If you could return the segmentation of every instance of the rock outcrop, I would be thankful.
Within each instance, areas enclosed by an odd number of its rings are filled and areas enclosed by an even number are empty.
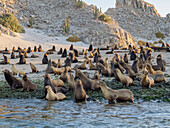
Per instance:
[[[108,15],[109,15],[117,21],[121,27],[127,31],[132,34],[132,36],[136,38],[137,39],[139,38],[143,38],[149,40],[155,40],[157,39],[155,35],[155,33],[159,32],[159,31],[163,33],[168,39],[170,35],[170,26],[169,15],[166,16],[168,17],[160,17],[159,13],[157,11],[154,6],[148,3],[143,0],[116,0],[116,8],[109,8],[106,13]]]
[[[94,7],[93,5],[89,6],[85,4],[83,8],[76,8],[76,4],[75,0],[16,0],[15,2],[15,9],[17,9],[17,13],[18,18],[23,25],[27,25],[28,23],[30,18],[34,20],[33,28],[37,28],[42,30],[46,33],[51,36],[59,36],[63,35],[62,27],[64,23],[64,18],[70,16],[71,18],[71,23],[70,34],[73,34],[77,36],[81,39],[86,43],[90,43],[93,42],[95,46],[96,45],[112,45],[116,43],[117,43],[122,47],[127,47],[129,44],[136,45],[136,43],[134,39],[131,35],[131,34],[121,28],[117,22],[113,19],[112,20],[110,24],[97,20],[94,19],[94,17],[93,13]]]

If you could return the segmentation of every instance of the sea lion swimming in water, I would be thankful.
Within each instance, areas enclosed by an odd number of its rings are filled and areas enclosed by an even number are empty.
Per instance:
[[[74,101],[77,102],[81,102],[86,101],[86,100],[88,97],[83,87],[81,80],[78,80],[76,83],[74,93]]]
[[[100,81],[100,87],[105,97],[105,99],[107,99],[109,104],[114,104],[118,102],[125,102],[127,101],[134,102],[134,97],[132,92],[128,89],[124,89],[114,90],[108,87],[105,83],[106,82]]]
[[[7,82],[10,86],[11,89],[14,90],[19,88],[23,88],[22,81],[14,77],[10,71],[6,69],[3,71],[2,71],[4,74],[5,78]]]

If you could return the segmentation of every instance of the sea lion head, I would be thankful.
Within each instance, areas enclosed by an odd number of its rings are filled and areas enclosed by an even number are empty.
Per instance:
[[[49,90],[49,89],[52,87],[48,85],[44,87],[46,88],[45,89]]]

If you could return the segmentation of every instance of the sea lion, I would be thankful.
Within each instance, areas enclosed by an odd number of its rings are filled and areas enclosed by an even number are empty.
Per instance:
[[[152,74],[162,74],[164,73],[160,70],[154,71],[154,70],[150,64],[147,64],[147,68],[149,73]]]
[[[11,68],[13,75],[17,75],[18,72],[19,74],[20,75],[25,75],[25,72],[16,68],[15,64],[12,64]]]
[[[128,76],[126,76],[123,74],[122,73],[119,69],[116,69],[117,74],[121,83],[122,83],[122,86],[126,85],[124,86],[129,87],[129,85],[133,84],[133,80]]]
[[[151,74],[148,76],[153,78],[155,83],[166,82],[166,77],[162,74]]]
[[[5,51],[4,49],[2,53],[5,54],[10,54],[10,51],[6,48],[8,47],[5,47]]]
[[[52,49],[47,50],[47,52],[55,52],[56,50],[55,46],[53,44]]]
[[[81,80],[78,80],[75,85],[74,96],[74,100],[75,102],[79,102],[86,101],[86,100],[88,97],[82,85],[82,84]]]
[[[128,66],[126,68],[129,76],[131,79],[132,77],[133,81],[136,76],[136,73],[132,70],[130,66]]]
[[[11,90],[14,90],[19,88],[23,88],[22,81],[14,77],[10,71],[6,69],[3,71],[2,71],[4,74],[5,78],[7,82],[10,86]]]
[[[100,63],[97,63],[96,66],[98,68],[102,75],[106,76],[104,77],[109,77],[113,76],[113,73],[110,67],[108,68],[107,68]]]
[[[100,76],[98,71],[97,71],[94,73],[93,80],[100,80]]]
[[[67,57],[67,51],[68,50],[64,49],[64,52],[63,52],[61,57]]]
[[[98,90],[99,88],[99,86],[95,80],[92,80],[90,79],[86,76],[84,76],[86,75],[79,70],[78,71],[78,77],[79,77],[83,84],[84,89],[87,90],[91,90],[89,89],[94,90]]]
[[[68,74],[68,70],[65,66],[65,68],[64,72],[60,75],[60,79],[64,81],[64,82],[68,82],[69,78]]]
[[[58,53],[58,55],[62,54],[63,51],[61,47]]]
[[[4,59],[3,61],[0,61],[0,64],[9,64],[9,60],[7,56],[3,55]]]
[[[46,72],[45,76],[42,77],[47,78],[48,78],[49,82],[53,85],[55,86],[53,87],[64,87],[64,82],[60,79],[55,80],[51,79],[50,75],[47,73]],[[45,78],[44,80],[46,80]]]
[[[33,55],[32,53],[31,58],[38,58],[40,56],[38,56],[34,54]]]
[[[23,91],[27,91],[27,92],[36,90],[37,89],[37,85],[33,84],[32,82],[28,80],[27,75],[25,74],[22,79]]]
[[[131,52],[130,59],[131,60],[136,60],[137,55],[136,54],[134,50]]]
[[[74,44],[71,44],[70,49],[70,50],[74,50],[73,45]]]
[[[108,58],[105,58],[105,60],[104,64],[107,69],[111,66],[109,66]]]
[[[49,55],[54,54],[54,52],[52,51],[46,51],[46,54]]]
[[[161,71],[165,71],[165,65],[166,65],[164,60],[163,60],[161,55],[159,56],[157,56],[156,61],[157,61],[157,65],[161,68]]]
[[[128,89],[124,89],[114,90],[108,87],[105,83],[106,82],[100,81],[100,87],[105,97],[105,99],[107,99],[109,104],[114,104],[118,102],[123,102],[127,101],[134,102],[134,97],[132,92]]]
[[[64,69],[62,68],[56,68],[52,66],[51,67],[51,68],[53,71],[55,75],[61,75],[64,71]]]
[[[48,64],[48,60],[47,53],[45,53],[43,59],[42,60],[42,64]]]
[[[152,88],[150,87],[154,85],[154,79],[152,77],[148,77],[148,72],[146,70],[141,81],[141,84],[142,86]]]
[[[69,57],[68,56],[64,62],[65,62],[65,68],[67,66],[71,67],[71,58]]]
[[[93,49],[93,45],[91,43],[88,50],[88,51],[92,51]]]
[[[56,100],[61,101],[65,99],[66,97],[63,93],[59,92],[61,93],[54,93],[51,87],[51,85],[50,87],[49,85],[44,88],[48,90],[47,91],[46,99],[51,101],[55,101]]]
[[[74,80],[74,77],[71,73],[69,79],[68,84],[69,90],[70,90],[74,91],[75,89],[75,84],[76,84]]]
[[[39,52],[44,52],[44,50],[42,50],[42,46],[40,45],[39,44],[38,51]]]
[[[118,63],[120,59],[119,60],[119,56],[118,53],[115,53],[115,59]]]
[[[113,61],[111,61],[111,68],[115,78],[115,80],[120,81],[116,71],[116,69],[114,65]]]
[[[52,65],[51,58],[48,62],[47,68],[46,68],[45,72],[48,73],[54,73],[51,67],[52,67]]]
[[[112,48],[111,51],[106,52],[106,54],[114,54],[114,48]]]
[[[79,53],[77,49],[74,49],[74,53],[75,57],[79,57]]]
[[[16,64],[26,64],[26,60],[24,54],[23,56],[23,52],[22,54],[21,52],[19,62]]]
[[[34,52],[38,52],[38,50],[36,46],[34,46]]]
[[[53,65],[56,69],[57,67],[57,63],[54,61],[52,61],[52,67]]]
[[[97,70],[97,67],[91,62],[93,61],[89,59],[89,64],[88,62],[89,68],[89,70]]]
[[[79,55],[85,55],[85,50],[83,48],[82,51],[79,51]]]
[[[28,47],[27,51],[25,52],[30,53],[32,52],[31,47]]]
[[[62,67],[62,64],[60,59],[58,59],[57,67],[60,68]]]
[[[86,59],[85,61],[84,59],[83,64],[79,65],[75,65],[74,69],[76,66],[76,68],[84,70],[85,68],[86,70]]]
[[[30,64],[31,69],[33,74],[34,72],[37,73],[39,72],[37,68],[38,67],[36,67],[31,63]]]
[[[16,57],[14,51],[12,51],[11,55],[11,59],[16,59]]]
[[[93,58],[94,56],[92,52],[90,50],[90,53],[89,58]]]
[[[139,63],[138,59],[137,59],[133,62],[132,66],[132,70],[136,73],[140,72],[139,71],[139,65],[138,67]]]
[[[28,56],[27,52],[24,52],[24,57],[27,58],[28,58]]]

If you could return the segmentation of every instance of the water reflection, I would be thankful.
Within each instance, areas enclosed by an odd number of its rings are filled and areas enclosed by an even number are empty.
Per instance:
[[[19,100],[13,99],[8,100],[4,99],[0,99],[0,123],[2,127],[45,127],[43,126],[50,127],[93,127],[97,126],[104,127],[143,127],[141,126],[148,127],[161,127],[170,126],[170,114],[169,103],[153,103],[149,102],[145,103],[123,103],[112,105],[107,104],[107,101],[89,101],[85,103],[75,103],[72,101],[68,100],[60,102],[56,101],[50,101],[35,99],[28,99],[24,100],[20,99]]]

